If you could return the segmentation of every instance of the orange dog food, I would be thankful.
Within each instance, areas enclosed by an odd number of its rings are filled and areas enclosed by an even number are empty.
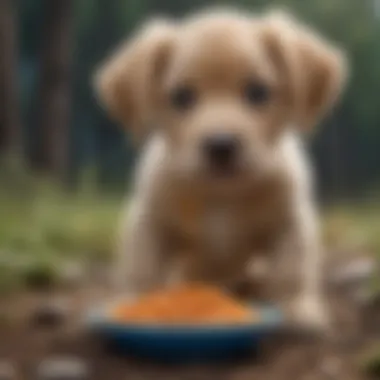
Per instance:
[[[251,309],[244,306],[216,288],[200,285],[184,285],[178,288],[153,293],[143,297],[133,304],[123,305],[119,305],[114,311],[114,316],[118,321],[127,322],[150,323],[181,323],[185,324],[204,323],[216,324],[231,323],[242,323],[251,321],[255,319]]]

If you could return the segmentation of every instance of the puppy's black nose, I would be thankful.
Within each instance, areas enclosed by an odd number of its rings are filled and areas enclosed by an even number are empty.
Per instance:
[[[228,134],[219,134],[207,137],[204,141],[203,148],[205,156],[209,160],[211,164],[219,166],[223,166],[230,165],[234,161],[239,149],[239,142],[238,138],[234,135]]]

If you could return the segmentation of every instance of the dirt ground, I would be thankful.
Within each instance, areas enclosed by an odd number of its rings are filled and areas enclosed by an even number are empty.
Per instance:
[[[3,320],[0,329],[0,360],[9,360],[20,374],[20,378],[37,379],[37,366],[45,359],[58,355],[68,355],[84,361],[89,369],[89,379],[98,380],[112,379],[145,380],[173,379],[200,380],[304,380],[320,380],[325,379],[362,380],[371,378],[358,370],[357,363],[362,352],[373,342],[380,338],[380,306],[360,307],[348,298],[330,291],[329,296],[335,322],[334,337],[327,338],[302,336],[295,333],[283,332],[277,334],[262,346],[258,354],[253,354],[237,362],[210,365],[184,366],[166,366],[135,360],[121,356],[111,351],[100,342],[83,331],[77,323],[83,309],[95,299],[102,298],[102,292],[95,288],[58,295],[67,302],[66,307],[70,310],[71,318],[59,327],[37,326],[31,318],[34,309],[52,294],[25,294],[1,300],[0,305],[11,318],[7,321]]]

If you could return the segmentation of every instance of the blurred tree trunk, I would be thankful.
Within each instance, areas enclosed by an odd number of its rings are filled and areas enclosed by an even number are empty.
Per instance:
[[[14,4],[13,0],[0,0],[0,95],[0,152],[1,156],[9,154],[20,155],[18,158],[22,158],[22,144],[21,121],[20,109],[18,93],[17,57],[16,28],[15,13],[13,8]]]
[[[39,139],[38,150],[35,164],[37,168],[61,180],[65,180],[67,176],[69,154],[70,124],[71,73],[72,60],[73,4],[72,0],[44,0],[44,22],[42,28],[42,41],[40,61],[39,82],[36,116],[37,127],[39,131]]]
[[[97,0],[94,5],[95,13],[94,33],[93,35],[97,43],[96,49],[93,50],[96,62],[100,62],[115,48],[115,44],[123,37],[122,28],[122,24],[123,20],[120,16],[121,8],[121,4],[120,0]],[[115,153],[116,147],[120,146],[120,142],[124,135],[120,136],[120,131],[115,128],[113,128],[104,112],[101,112],[98,117],[98,121],[94,124],[95,130],[95,158],[97,173],[97,181],[99,186],[105,185],[110,182],[110,178],[113,174],[111,169],[114,169],[110,163],[113,154]]]

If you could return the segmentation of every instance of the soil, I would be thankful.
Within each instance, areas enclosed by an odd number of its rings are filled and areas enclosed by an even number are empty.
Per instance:
[[[283,331],[277,334],[261,347],[260,352],[235,362],[204,365],[163,365],[138,360],[119,355],[108,348],[101,342],[85,333],[78,323],[82,311],[96,299],[101,299],[107,292],[99,289],[89,288],[74,291],[54,293],[30,293],[4,298],[0,301],[0,306],[4,313],[0,325],[0,360],[9,360],[20,374],[19,378],[37,379],[37,365],[47,358],[57,355],[68,355],[84,361],[89,369],[89,379],[96,380],[116,379],[141,380],[179,379],[194,380],[314,380],[330,379],[355,380],[371,379],[369,375],[362,372],[357,364],[362,353],[374,342],[380,340],[380,306],[372,305],[360,306],[349,297],[331,290],[328,293],[335,323],[333,336],[326,337],[301,335],[295,332]],[[36,307],[52,296],[59,297],[66,302],[66,310],[71,316],[61,325],[42,326],[34,324],[32,316]],[[374,375],[373,379],[380,379]]]

